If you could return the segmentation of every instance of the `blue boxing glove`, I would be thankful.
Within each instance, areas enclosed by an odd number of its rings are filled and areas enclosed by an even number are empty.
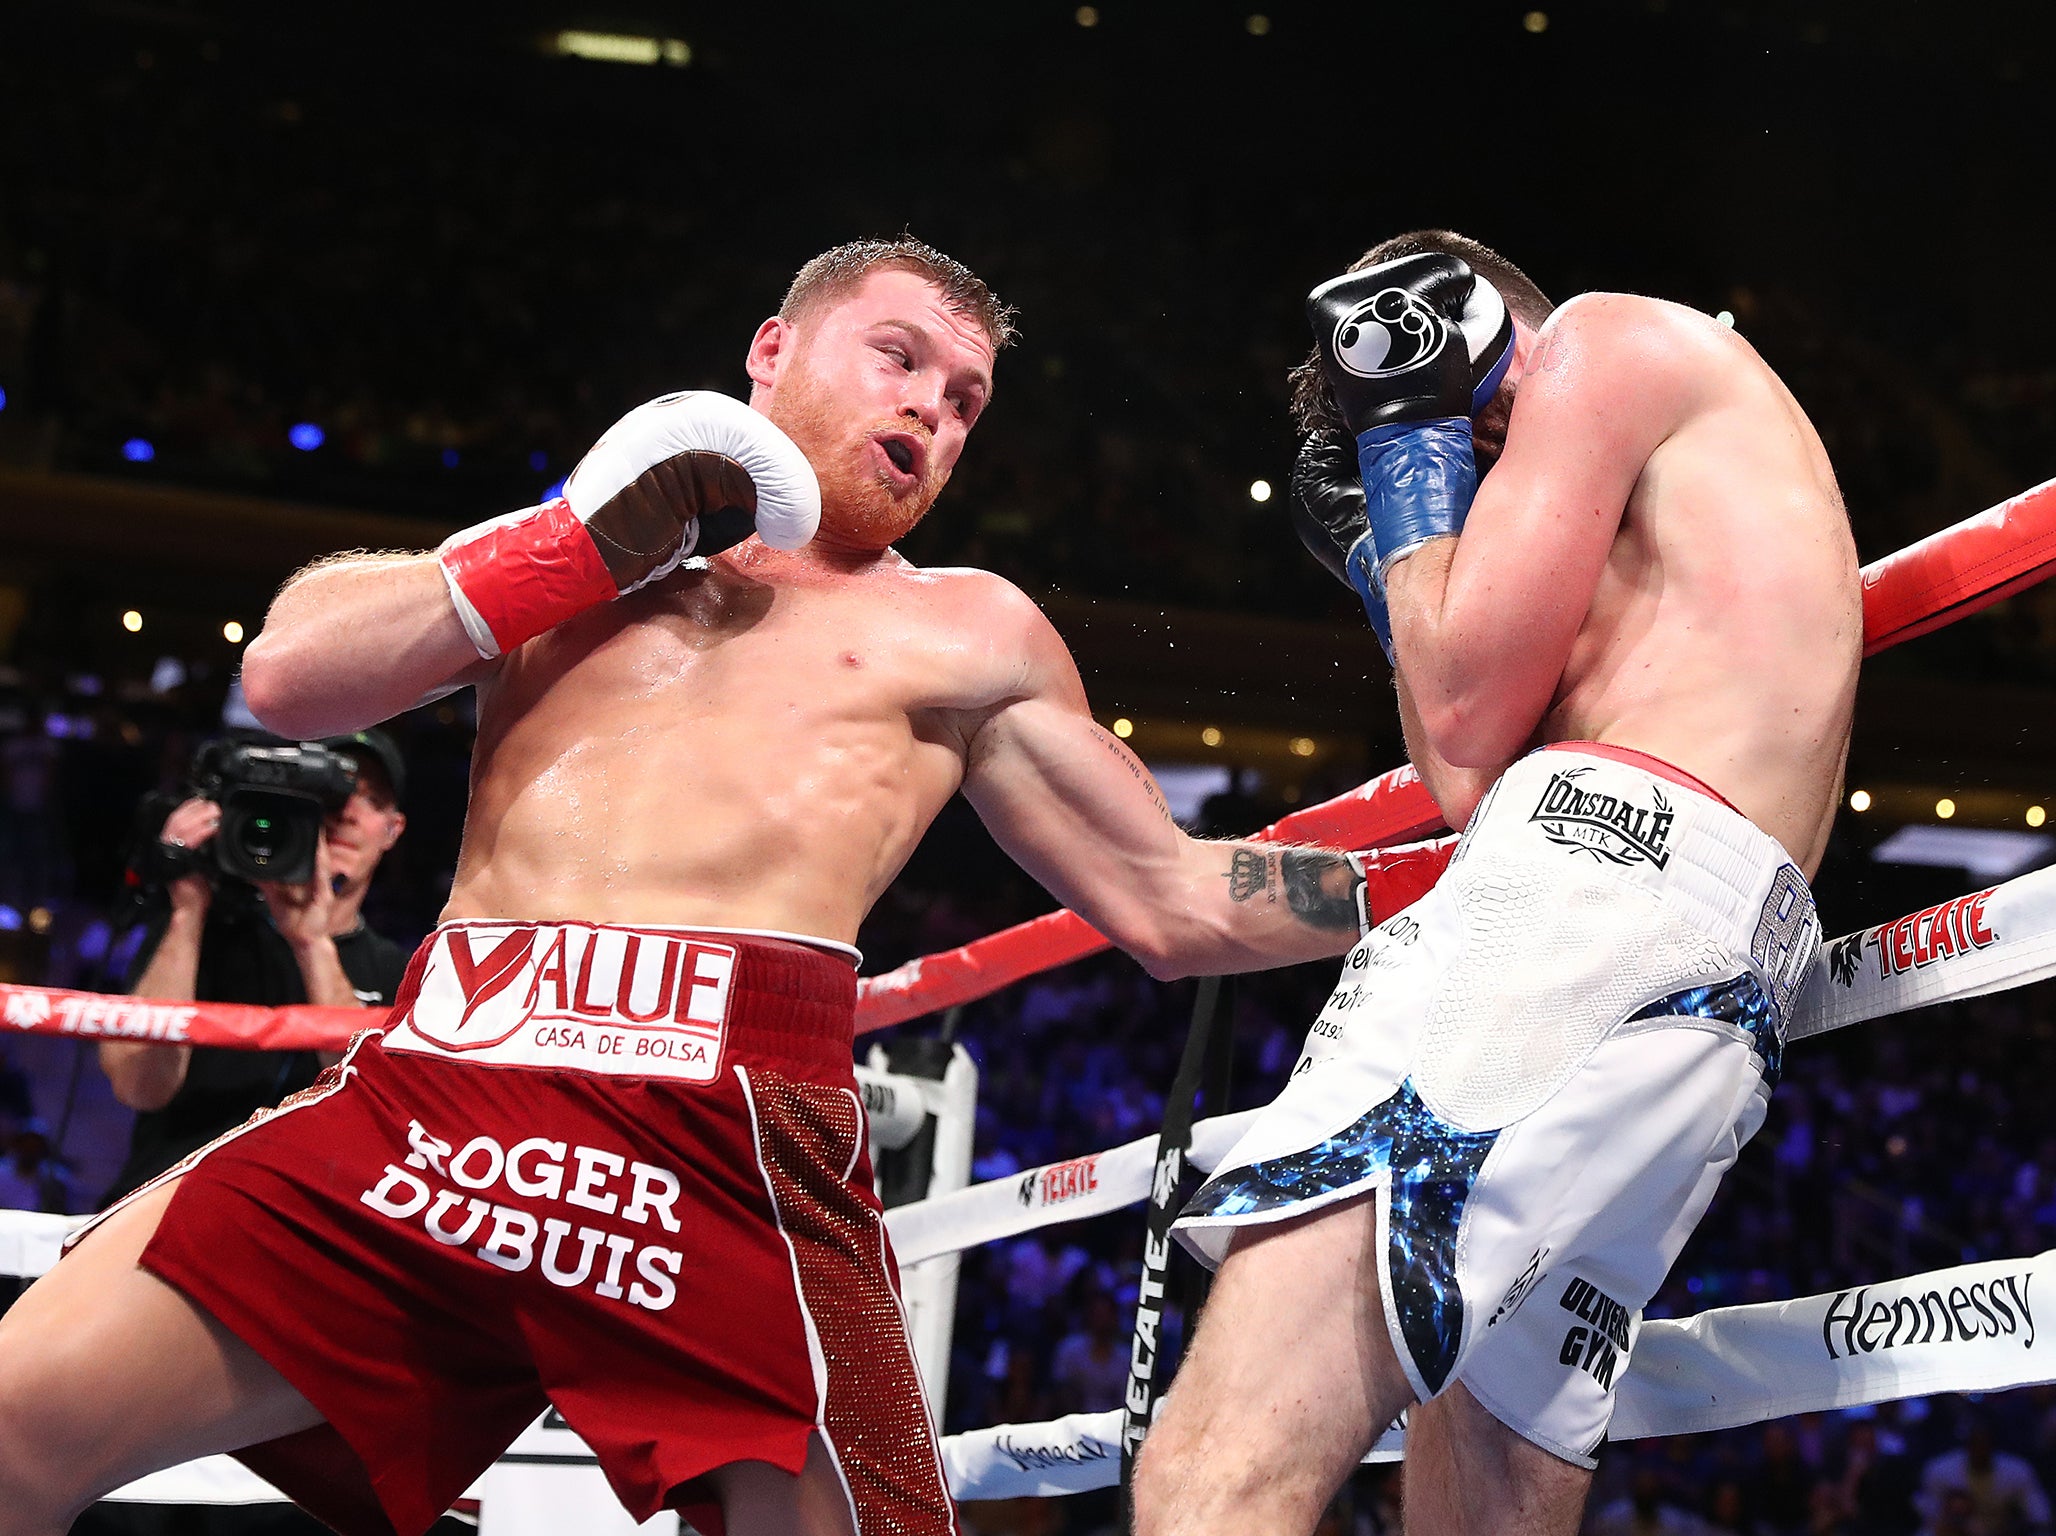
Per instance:
[[[1376,551],[1369,527],[1356,447],[1347,436],[1336,432],[1316,432],[1303,442],[1294,463],[1290,487],[1290,515],[1303,544],[1336,578],[1358,594],[1389,662],[1394,659],[1389,613],[1383,593],[1375,578]]]
[[[1495,393],[1513,357],[1513,321],[1497,291],[1455,256],[1429,252],[1386,262],[1324,282],[1310,293],[1306,303],[1323,375],[1356,442],[1370,547],[1362,559],[1380,596],[1390,567],[1429,541],[1459,534],[1477,485],[1470,419]]]

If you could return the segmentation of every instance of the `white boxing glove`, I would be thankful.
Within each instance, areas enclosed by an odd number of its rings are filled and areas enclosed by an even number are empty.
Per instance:
[[[440,563],[457,613],[480,656],[494,658],[585,609],[669,575],[695,546],[699,514],[736,506],[753,513],[759,538],[777,549],[795,549],[812,538],[820,517],[819,483],[803,454],[775,425],[743,403],[717,392],[685,391],[658,398],[631,411],[606,432],[572,472],[559,499],[465,529],[440,546]]]

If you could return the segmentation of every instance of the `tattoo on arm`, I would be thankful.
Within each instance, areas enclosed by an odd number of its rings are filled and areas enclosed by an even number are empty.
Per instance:
[[[1346,859],[1336,854],[1287,849],[1281,855],[1287,900],[1295,917],[1315,928],[1356,930],[1359,925],[1359,913],[1354,891],[1360,877]]]
[[[1359,877],[1346,859],[1337,854],[1299,849],[1268,851],[1236,847],[1232,853],[1227,877],[1231,901],[1242,903],[1261,897],[1270,903],[1278,902],[1281,892],[1291,914],[1301,922],[1314,928],[1354,930],[1360,925],[1355,890]]]
[[[1142,786],[1163,819],[1175,825],[1175,820],[1154,778],[1137,758],[1119,740],[1095,725],[1094,732],[1096,737]]]

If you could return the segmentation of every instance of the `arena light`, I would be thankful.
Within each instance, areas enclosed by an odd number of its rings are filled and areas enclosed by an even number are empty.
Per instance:
[[[1218,747],[1222,741],[1222,732],[1216,727],[1209,726],[1202,729],[1201,734],[1201,740],[1208,747]]]
[[[1872,804],[1872,798],[1867,790],[1859,788],[1852,792],[1849,797],[1848,804],[1853,811],[1861,813],[1868,810]]]
[[[288,439],[292,447],[303,452],[311,452],[320,448],[325,441],[325,433],[319,425],[309,422],[302,422],[290,427],[288,434]]]
[[[1289,744],[1289,749],[1294,756],[1309,757],[1313,755],[1316,749],[1316,744],[1311,737],[1294,737]]]
[[[128,633],[139,633],[143,626],[143,618],[139,611],[131,609],[123,612],[121,619],[122,626]]]
[[[152,461],[155,456],[154,446],[147,440],[138,437],[124,441],[121,449],[122,457],[127,461],[133,463],[144,463]]]
[[[245,633],[244,627],[239,621],[231,620],[225,622],[222,628],[223,639],[231,643],[241,643]]]
[[[1955,802],[1950,797],[1942,797],[1935,803],[1934,812],[1937,817],[1943,820],[1953,819],[1957,808]]]
[[[1547,30],[1550,20],[1547,13],[1540,10],[1532,10],[1523,15],[1522,22],[1524,30],[1531,34],[1540,34]]]
[[[1716,313],[1714,317],[1718,323],[1724,327],[1733,328],[1736,322],[1736,317],[1731,310],[1722,309]]]
[[[1148,765],[1175,820],[1188,825],[1197,821],[1206,800],[1216,795],[1228,793],[1234,789],[1233,775],[1226,764],[1154,763]]]
[[[1098,9],[1091,5],[1081,5],[1074,11],[1074,19],[1077,25],[1083,28],[1091,28],[1096,26],[1100,18]]]
[[[565,29],[554,36],[552,47],[557,54],[598,62],[652,66],[659,63],[681,68],[690,62],[692,55],[690,45],[680,39]]]
[[[2024,818],[2027,825],[2032,828],[2037,828],[2043,825],[2046,819],[2046,813],[2044,807],[2037,805],[2031,805],[2027,810]]]
[[[1112,730],[1117,737],[1125,740],[1133,736],[1134,726],[1132,721],[1124,717],[1115,719],[1112,723]]]
[[[1247,17],[1245,24],[1246,30],[1251,36],[1262,37],[1270,32],[1272,23],[1268,15],[1257,13]]]
[[[2056,848],[2056,839],[2046,834],[2006,830],[1912,825],[1902,828],[1873,849],[1872,858],[1877,863],[1961,869],[1982,881],[2001,881],[2047,861]]]
[[[1248,492],[1249,497],[1252,501],[1260,504],[1268,502],[1272,498],[1273,490],[1271,483],[1263,479],[1257,479],[1250,484]]]

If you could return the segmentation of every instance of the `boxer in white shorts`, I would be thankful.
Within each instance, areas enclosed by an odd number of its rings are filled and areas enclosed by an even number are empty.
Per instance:
[[[1785,1010],[1818,949],[1820,929],[1804,879],[1776,843],[1693,779],[1652,759],[1597,745],[1566,742],[1512,767],[1479,808],[1442,883],[1419,903],[1373,930],[1352,952],[1287,1086],[1187,1206],[1177,1232],[1199,1257],[1218,1264],[1233,1229],[1287,1219],[1371,1190],[1377,1197],[1385,1316],[1402,1370],[1422,1401],[1457,1379],[1496,1417],[1563,1460],[1592,1467],[1640,1317],[1727,1168],[1760,1123],[1780,1066]]]
[[[1516,266],[1474,241],[1436,230],[1387,241],[1307,300],[1317,346],[1294,391],[1303,445],[1290,501],[1302,539],[1360,597],[1392,660],[1408,750],[1450,824],[1468,829],[1442,884],[1356,946],[1287,1086],[1188,1206],[1179,1236],[1221,1270],[1191,1347],[1135,1468],[1137,1534],[1307,1531],[1380,1432],[1408,1409],[1404,1496],[1409,1533],[1575,1533],[1641,1315],[1764,1109],[1779,1068],[1784,1011],[1820,940],[1809,889],[1839,800],[1862,642],[1856,554],[1826,455],[1800,407],[1743,339],[1699,313],[1635,295],[1586,294],[1556,310]]]

